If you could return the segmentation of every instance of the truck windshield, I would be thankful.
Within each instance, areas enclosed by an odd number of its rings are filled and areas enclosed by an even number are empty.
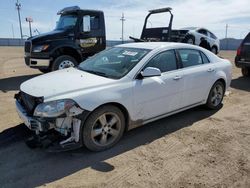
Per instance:
[[[58,20],[57,25],[55,29],[56,30],[64,30],[72,28],[76,25],[77,19],[77,15],[61,15],[60,19]]]
[[[105,77],[116,79],[119,79],[126,75],[129,71],[133,69],[138,62],[151,50],[145,49],[132,48],[120,47],[113,47],[115,48],[108,49],[99,53],[94,56],[91,57],[83,62],[79,65],[79,69],[87,72]]]

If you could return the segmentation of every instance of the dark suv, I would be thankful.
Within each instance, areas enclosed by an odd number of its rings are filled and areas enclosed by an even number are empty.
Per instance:
[[[235,64],[237,67],[242,69],[242,72],[243,76],[250,76],[250,33],[248,33],[248,34],[242,42],[240,46],[237,51],[237,54],[235,58]]]

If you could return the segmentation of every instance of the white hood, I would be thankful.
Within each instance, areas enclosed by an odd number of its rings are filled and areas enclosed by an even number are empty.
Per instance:
[[[56,96],[64,95],[73,92],[84,90],[95,88],[99,86],[104,86],[109,84],[115,81],[115,80],[99,76],[92,74],[73,68],[70,68],[62,70],[53,72],[36,77],[22,83],[20,87],[20,90],[32,96],[39,97],[50,98]]]

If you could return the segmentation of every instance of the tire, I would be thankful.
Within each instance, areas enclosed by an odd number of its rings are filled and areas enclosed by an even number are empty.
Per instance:
[[[195,43],[195,38],[193,36],[189,35],[187,37],[186,35],[185,42],[185,43],[192,44],[194,45]]]
[[[39,71],[43,72],[41,73],[46,73],[50,72],[50,71],[49,67],[48,69],[39,69]]]
[[[216,47],[214,45],[211,50],[211,52],[215,54],[216,56],[218,53],[218,51]]]
[[[223,100],[225,91],[225,87],[224,83],[220,82],[222,81],[218,81],[216,82],[215,82],[210,91],[209,94],[206,104],[206,107],[210,109],[215,110],[219,109],[221,106],[221,104]]]
[[[249,77],[250,75],[250,68],[242,68],[241,71],[242,71],[242,75],[245,77]]]
[[[77,61],[72,57],[67,55],[64,55],[57,57],[53,63],[52,66],[52,71],[58,70],[70,67],[73,67],[78,65]]]
[[[94,151],[102,151],[110,148],[116,144],[121,138],[124,132],[125,126],[125,120],[124,115],[120,109],[112,105],[108,105],[99,108],[92,112],[82,127],[83,142],[84,144],[89,150]]]

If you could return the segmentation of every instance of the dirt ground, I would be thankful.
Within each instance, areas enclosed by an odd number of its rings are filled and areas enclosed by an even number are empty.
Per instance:
[[[90,152],[83,148],[75,151],[60,153],[48,153],[41,149],[29,149],[23,141],[27,135],[27,130],[18,117],[15,109],[13,97],[22,82],[42,73],[26,67],[23,58],[23,48],[0,47],[0,187],[35,187],[39,186],[54,187],[250,187],[250,85],[250,79],[241,77],[240,69],[234,68],[230,94],[225,98],[223,107],[217,111],[208,111],[201,107],[195,108],[141,127],[126,133],[120,142],[112,149],[98,153]],[[220,56],[230,59],[232,63],[236,52],[221,52]]]

